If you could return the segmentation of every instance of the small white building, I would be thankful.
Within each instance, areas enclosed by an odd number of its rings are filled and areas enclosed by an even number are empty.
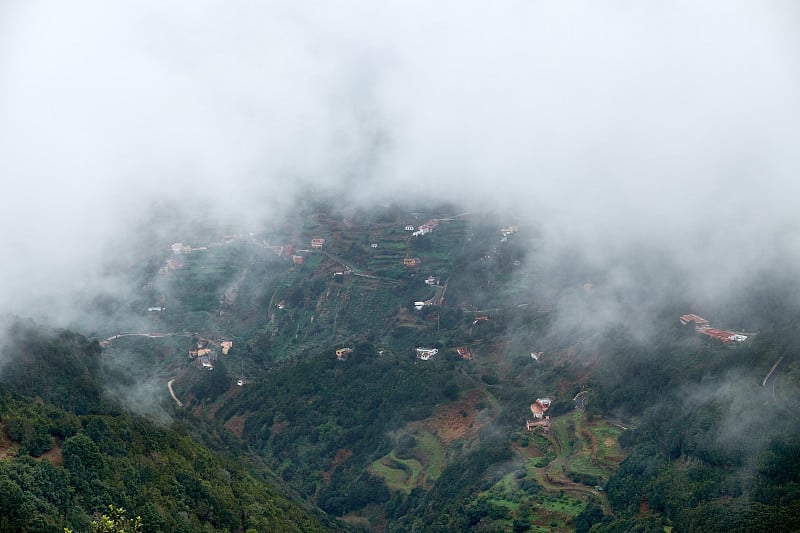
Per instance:
[[[414,231],[414,229],[415,229],[413,225],[406,225],[404,229],[407,231]]]
[[[418,230],[413,232],[412,236],[423,236],[431,232],[433,230],[429,226],[423,225],[418,228]]]
[[[422,301],[415,301],[414,304],[414,306],[416,310],[422,310],[425,305],[426,304]]]
[[[500,231],[503,236],[504,237],[508,237],[507,236],[517,232],[519,230],[519,226],[515,225],[510,225],[508,226],[503,228],[502,227]]]
[[[171,249],[174,254],[188,254],[192,252],[192,247],[179,242],[171,245]]]
[[[434,348],[425,348],[419,347],[415,349],[416,355],[418,359],[425,361],[429,360],[438,353],[438,349]]]

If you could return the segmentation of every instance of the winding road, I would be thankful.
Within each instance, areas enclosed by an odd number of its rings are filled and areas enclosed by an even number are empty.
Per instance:
[[[786,365],[784,363],[784,358],[782,355],[778,360],[772,367],[767,375],[762,382],[762,386],[766,388],[771,389],[772,393],[773,399],[776,398],[775,391],[775,384],[781,372]]]
[[[175,380],[174,378],[170,380],[169,380],[167,384],[169,392],[172,397],[175,401],[179,407],[183,407],[183,403],[179,400],[175,394],[172,385]]]
[[[577,394],[573,399],[575,403],[577,409],[583,412],[586,410],[585,403],[588,396],[588,391],[582,391]]]
[[[134,332],[130,333],[121,333],[102,339],[102,342],[109,344],[115,340],[120,338],[133,336],[153,338],[160,338],[176,336],[185,337],[199,336],[197,333],[156,333]]]

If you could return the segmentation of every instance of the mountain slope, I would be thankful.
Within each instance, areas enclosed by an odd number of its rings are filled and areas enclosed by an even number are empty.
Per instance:
[[[3,353],[5,364],[0,375],[0,511],[0,531],[62,531],[64,526],[87,531],[90,519],[110,504],[125,507],[131,515],[142,515],[145,531],[230,531],[250,529],[257,531],[322,531],[337,527],[320,513],[291,501],[276,488],[260,481],[231,460],[223,458],[194,441],[179,424],[167,425],[128,412],[102,396],[100,351],[98,345],[72,333],[42,331],[33,324],[14,323]]]

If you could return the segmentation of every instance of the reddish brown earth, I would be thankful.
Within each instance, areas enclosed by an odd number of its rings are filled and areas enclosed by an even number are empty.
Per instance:
[[[511,449],[520,454],[526,457],[530,458],[534,458],[541,457],[544,455],[541,451],[537,446],[529,445],[525,447],[520,446],[518,443],[512,443]]]
[[[224,425],[224,427],[234,433],[237,437],[241,438],[247,417],[246,415],[241,415],[230,418]]]
[[[52,448],[46,452],[41,455],[37,460],[41,460],[46,459],[55,466],[62,466],[63,460],[60,444],[57,441]]]
[[[0,428],[0,460],[4,459],[10,455],[11,455],[12,442],[8,438],[5,432],[4,428]]]
[[[476,405],[485,398],[482,391],[477,388],[465,394],[455,402],[448,404],[437,409],[433,416],[419,422],[409,424],[409,428],[423,427],[436,435],[446,449],[454,441],[476,434],[488,421],[478,423]]]
[[[280,433],[288,427],[288,423],[284,421],[285,422],[277,422],[272,425],[271,429],[271,433],[274,434],[278,434]]]
[[[352,454],[352,449],[342,449],[338,450],[334,458],[330,469],[322,473],[322,478],[326,483],[330,483],[331,476],[337,467],[349,458]]]

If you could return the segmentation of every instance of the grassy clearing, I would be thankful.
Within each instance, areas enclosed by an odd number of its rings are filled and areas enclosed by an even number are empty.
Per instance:
[[[517,501],[511,501],[503,499],[488,499],[487,501],[493,504],[507,508],[510,511],[517,512],[519,509],[521,504]]]
[[[579,477],[587,480],[591,478],[597,479],[598,484],[604,483],[608,478],[610,474],[607,470],[601,468],[595,464],[589,451],[583,450],[581,453],[574,456],[570,459],[566,470],[567,474]]]
[[[623,459],[625,455],[618,441],[620,435],[622,430],[609,424],[605,420],[600,420],[588,428],[596,437],[598,445],[597,461],[602,467],[616,469]]]
[[[404,239],[402,240],[396,240],[390,241],[388,240],[384,241],[380,241],[378,250],[389,251],[400,251],[405,252],[406,246],[406,240]]]
[[[502,477],[489,489],[480,493],[478,497],[492,506],[505,508],[508,512],[508,518],[495,520],[494,525],[507,531],[511,524],[510,520],[521,519],[529,522],[532,531],[572,531],[573,521],[586,507],[588,499],[581,494],[573,494],[567,491],[552,491],[544,490],[530,477],[528,472],[521,478],[519,469],[515,469]]]
[[[437,480],[443,471],[444,451],[438,439],[431,433],[425,430],[421,430],[413,434],[417,441],[416,447],[411,452],[420,459],[425,466],[424,473],[426,483]]]
[[[388,487],[393,490],[408,492],[417,486],[430,486],[442,474],[444,459],[444,451],[440,442],[431,432],[424,430],[418,430],[412,434],[416,440],[415,446],[407,451],[404,458],[397,457],[396,449],[372,463],[373,472],[383,477]]]
[[[587,502],[567,495],[559,496],[544,497],[539,500],[542,506],[549,511],[565,515],[574,518],[586,508]]]
[[[405,492],[410,492],[414,487],[418,486],[420,474],[422,470],[422,465],[417,459],[400,459],[396,457],[394,449],[390,453],[377,460],[372,463],[372,468],[375,473],[383,477],[388,487],[393,490],[397,490]]]

